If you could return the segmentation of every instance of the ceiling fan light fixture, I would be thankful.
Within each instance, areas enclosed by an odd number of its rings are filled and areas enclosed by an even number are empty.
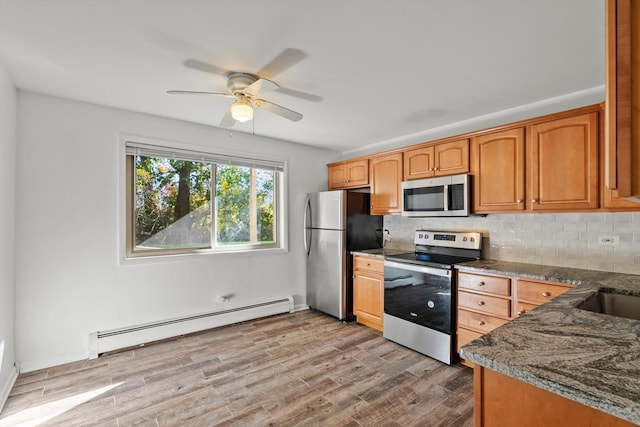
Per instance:
[[[253,109],[245,99],[238,99],[231,107],[231,115],[233,119],[242,123],[249,121],[253,119]]]

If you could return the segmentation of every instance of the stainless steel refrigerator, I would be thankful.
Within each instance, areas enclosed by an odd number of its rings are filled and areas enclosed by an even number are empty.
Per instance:
[[[380,248],[383,242],[383,216],[369,216],[370,199],[367,193],[339,190],[307,194],[304,222],[304,240],[307,257],[307,305],[311,308],[321,311],[345,321],[353,320],[353,272],[351,251],[358,250]]]

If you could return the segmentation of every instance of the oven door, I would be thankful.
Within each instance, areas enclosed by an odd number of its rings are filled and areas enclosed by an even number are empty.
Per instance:
[[[448,269],[442,269],[385,260],[384,267],[384,313],[395,317],[451,335],[453,334],[453,319],[452,282],[451,278],[452,270]]]

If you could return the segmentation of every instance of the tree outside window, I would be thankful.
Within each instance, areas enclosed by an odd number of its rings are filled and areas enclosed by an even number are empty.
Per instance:
[[[276,243],[276,185],[278,172],[260,168],[137,155],[130,156],[133,184],[132,200],[133,210],[133,238],[132,253],[175,252],[179,253],[202,249],[218,249],[248,247],[273,247]]]

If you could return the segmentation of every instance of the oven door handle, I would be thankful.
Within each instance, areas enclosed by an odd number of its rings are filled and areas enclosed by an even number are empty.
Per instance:
[[[424,266],[420,266],[412,264],[384,260],[384,266],[412,271],[445,277],[451,277],[451,270],[442,269]]]

